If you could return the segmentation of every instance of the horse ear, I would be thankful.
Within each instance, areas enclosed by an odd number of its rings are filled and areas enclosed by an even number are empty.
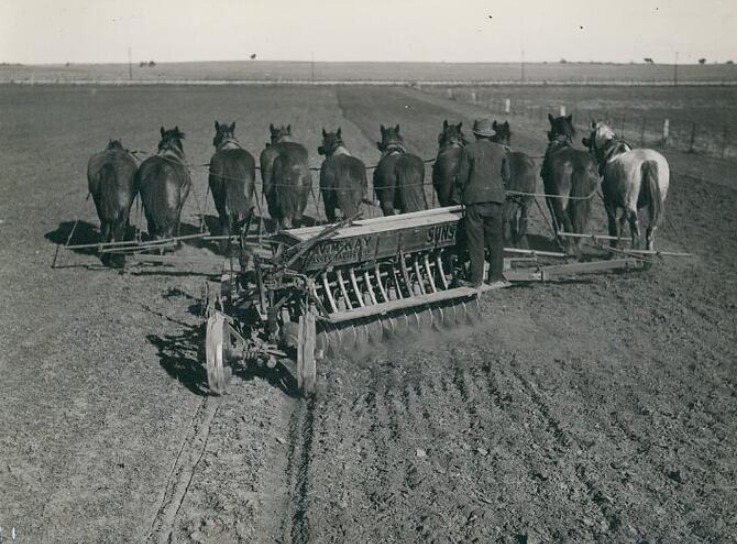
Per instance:
[[[593,118],[591,122],[591,127],[593,130],[596,129],[596,122]]]
[[[326,138],[327,137],[327,133],[324,127],[322,130],[322,134],[323,138]]]
[[[443,124],[443,128],[444,130],[447,129],[448,125],[448,121],[445,119],[444,118]]]
[[[218,121],[216,120],[214,123],[215,130],[218,131],[220,130],[220,125]]]
[[[235,131],[236,126],[236,122],[235,121],[233,121],[229,128],[232,133]]]
[[[288,124],[286,130],[287,133],[290,134],[291,134],[291,124]]]
[[[160,128],[160,133],[162,137],[164,136],[165,132],[166,132],[164,127],[162,125]]]
[[[548,116],[549,121],[552,126],[553,126],[555,120],[553,116],[549,113]]]
[[[341,128],[339,127],[336,134],[337,134],[338,138],[341,138]]]
[[[573,114],[571,114],[566,117],[567,121],[572,122],[572,120]]]
[[[493,130],[497,131],[498,127],[498,124],[496,120],[493,120]]]
[[[386,131],[386,130],[383,124],[380,124],[380,130],[382,135],[384,135]]]
[[[509,129],[509,125],[510,126],[508,121],[504,121],[506,122],[502,125],[507,129]]]
[[[274,126],[273,123],[270,123],[269,129],[270,127],[270,133],[274,134],[276,131]]]
[[[461,130],[463,122],[459,122],[461,123],[458,123],[457,128],[459,130]]]
[[[400,130],[400,126],[398,123],[395,128],[396,133],[399,134]]]

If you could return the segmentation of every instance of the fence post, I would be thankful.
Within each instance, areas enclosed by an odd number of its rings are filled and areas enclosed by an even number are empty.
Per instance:
[[[477,98],[476,93],[475,91],[471,91],[471,101],[472,103],[476,103]]]
[[[694,147],[696,131],[696,123],[692,122],[691,134],[690,138],[689,153],[694,153]]]
[[[566,107],[565,105],[561,105],[560,108],[560,115],[561,117],[565,117],[566,115]]]
[[[453,99],[453,90],[449,88],[448,90],[447,88],[447,98],[452,99]]]
[[[664,122],[662,132],[662,143],[661,141],[662,146],[666,146],[668,145],[669,137],[669,120],[668,118],[664,120]]]
[[[511,99],[507,98],[505,100],[505,113],[508,114],[510,113],[510,104],[511,106],[510,100]]]

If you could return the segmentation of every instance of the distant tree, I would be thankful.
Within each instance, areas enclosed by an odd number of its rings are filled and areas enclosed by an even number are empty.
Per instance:
[[[155,62],[152,60],[151,59],[148,63],[149,68],[150,67],[152,67],[156,66]]]
[[[563,58],[561,58],[559,62],[559,63],[564,64],[568,63],[567,62],[567,60]]]
[[[729,60],[725,63],[728,65],[732,65],[735,63],[731,60]]]
[[[144,67],[148,64],[144,61],[140,61],[139,66],[140,67]]]
[[[652,58],[648,58],[648,57],[643,59],[646,64],[654,64],[654,60]]]
[[[706,63],[706,59],[704,58],[700,58],[698,61],[700,65],[704,65]]]
[[[250,59],[253,60],[255,60],[257,56],[256,53],[254,53],[250,55]]]

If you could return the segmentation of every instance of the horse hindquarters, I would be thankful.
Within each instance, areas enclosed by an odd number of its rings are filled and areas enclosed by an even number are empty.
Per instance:
[[[568,205],[568,212],[572,227],[574,233],[581,234],[585,232],[591,211],[592,200],[599,177],[596,166],[593,162],[591,165],[586,165],[573,171],[572,176],[571,198]]]
[[[312,183],[311,175],[308,165],[300,161],[296,161],[281,155],[274,160],[272,175],[272,191],[275,215],[273,218],[277,220],[283,229],[289,229],[300,225],[303,213],[307,205],[308,194]],[[270,213],[273,206],[270,205]]]
[[[255,166],[254,161],[250,154],[242,150],[228,151],[228,160],[223,171],[223,180],[225,204],[224,206],[230,230],[228,234],[235,234],[234,229],[239,230],[250,219],[253,208],[253,199],[255,180]]]
[[[361,161],[352,157],[347,157],[347,160],[341,162],[341,166],[337,181],[336,203],[342,213],[344,218],[353,217],[358,214],[367,183],[365,166]]]
[[[373,179],[373,184],[376,198],[379,202],[384,216],[391,216],[395,214],[395,192],[396,180],[393,171],[396,158],[390,155],[381,159],[374,172]]]
[[[400,199],[400,208],[403,213],[425,210],[428,208],[424,185],[425,168],[421,159],[410,155],[406,155],[397,161],[395,168],[395,172],[397,183],[397,188]]]
[[[432,175],[433,184],[440,206],[444,207],[453,205],[453,195],[454,187],[460,164],[461,148],[453,148],[439,153],[433,166]]]
[[[332,223],[336,221],[336,215],[335,211],[338,207],[338,196],[336,191],[337,185],[335,174],[335,169],[329,167],[327,163],[329,159],[325,160],[321,168],[319,184],[324,206],[324,211],[328,222]]]
[[[190,185],[189,175],[183,168],[160,162],[148,164],[144,162],[140,171],[140,192],[149,230],[149,235],[155,239],[164,239],[173,237],[178,230],[182,208],[189,193]]]
[[[533,159],[521,152],[512,152],[507,154],[510,167],[510,179],[506,189],[524,194],[512,195],[507,199],[505,204],[506,232],[515,247],[528,249],[527,234],[529,209],[533,202],[537,181],[537,174]]]
[[[653,250],[653,246],[654,242],[653,238],[654,232],[659,225],[663,212],[663,203],[666,196],[662,194],[659,182],[659,164],[654,160],[648,160],[641,165],[642,187],[646,194],[649,217],[649,223],[646,232],[646,246],[648,250]]]

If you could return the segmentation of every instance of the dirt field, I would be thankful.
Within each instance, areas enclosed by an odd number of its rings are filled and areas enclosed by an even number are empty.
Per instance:
[[[567,282],[518,286],[483,296],[480,319],[471,327],[398,341],[366,356],[320,366],[318,394],[311,402],[296,398],[279,374],[236,375],[227,397],[209,397],[199,356],[198,298],[213,269],[189,275],[169,269],[137,268],[122,274],[101,268],[95,255],[66,252],[51,269],[56,247],[79,217],[77,240],[93,239],[98,222],[83,179],[88,157],[117,136],[131,149],[154,150],[160,125],[181,127],[196,187],[184,210],[185,233],[197,228],[200,213],[215,214],[206,201],[206,164],[210,156],[213,120],[235,121],[242,145],[258,154],[267,138],[269,123],[292,123],[295,135],[307,144],[316,167],[320,129],[341,126],[348,147],[369,165],[377,161],[378,124],[400,124],[411,149],[424,157],[435,156],[437,134],[444,118],[465,123],[486,112],[475,106],[397,88],[21,88],[0,86],[0,301],[0,525],[4,539],[15,526],[18,542],[634,542],[730,542],[736,538],[736,163],[695,155],[668,153],[674,174],[658,248],[694,252],[693,258],[671,260],[642,273],[590,276]],[[543,154],[546,125],[515,118],[513,146],[534,155]],[[538,214],[533,219],[534,245],[547,246],[545,222]],[[605,232],[605,214],[598,208],[590,230]],[[210,249],[184,246],[183,256],[211,256]]]

